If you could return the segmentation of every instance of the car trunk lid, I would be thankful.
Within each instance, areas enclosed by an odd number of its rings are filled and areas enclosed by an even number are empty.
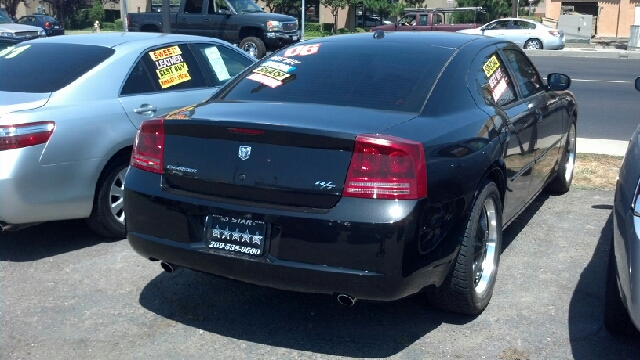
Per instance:
[[[0,118],[4,115],[12,112],[36,109],[45,105],[49,100],[51,93],[34,93],[12,92],[0,91]]]
[[[413,116],[407,113],[381,113],[373,110],[326,106],[267,104],[217,103],[212,106],[195,109],[192,116],[187,119],[173,120],[171,114],[164,122],[165,139],[164,172],[165,182],[169,189],[195,194],[287,206],[318,208],[332,208],[341,196],[355,141],[356,135],[364,133],[378,133]]]

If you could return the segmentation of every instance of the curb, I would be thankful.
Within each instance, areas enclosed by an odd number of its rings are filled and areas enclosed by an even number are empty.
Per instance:
[[[628,141],[602,139],[598,139],[576,138],[576,152],[579,153],[596,154],[616,156],[622,157],[625,155],[628,145]]]

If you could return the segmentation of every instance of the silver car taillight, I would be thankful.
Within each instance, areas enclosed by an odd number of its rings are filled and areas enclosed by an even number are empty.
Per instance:
[[[13,149],[17,149],[46,143],[50,138],[55,128],[55,123],[51,121],[46,122],[37,122],[25,124],[9,125],[0,125],[0,151]]]
[[[555,30],[550,30],[548,31],[552,36],[557,37],[559,37],[561,35],[559,31]]]

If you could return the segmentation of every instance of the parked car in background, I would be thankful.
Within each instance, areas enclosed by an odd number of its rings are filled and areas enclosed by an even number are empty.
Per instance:
[[[566,74],[548,74],[546,85],[526,54],[512,43],[500,39],[443,32],[418,33],[378,32],[315,39],[280,51],[247,70],[208,101],[184,112],[141,123],[124,185],[128,238],[133,248],[146,259],[160,260],[167,271],[180,266],[265,286],[304,292],[338,294],[338,301],[350,305],[359,299],[391,301],[425,290],[434,305],[463,314],[479,314],[488,304],[495,284],[502,244],[502,231],[543,188],[556,193],[568,192],[572,181],[575,156],[577,108]]]
[[[0,36],[16,38],[21,40],[28,40],[46,36],[45,31],[41,28],[33,26],[15,23],[11,18],[4,10],[0,10]]]
[[[237,45],[242,49],[258,59],[264,57],[268,51],[273,51],[300,41],[300,32],[297,19],[292,16],[274,13],[265,13],[261,7],[251,0],[181,0],[178,12],[171,14],[171,32],[212,37],[218,38]],[[145,13],[128,13],[128,30],[144,32],[162,32],[162,14],[155,12]]]
[[[33,40],[0,51],[0,204],[0,225],[4,229],[16,229],[38,222],[79,218],[87,218],[92,229],[105,236],[123,238],[125,234],[125,214],[123,210],[123,182],[137,128],[142,121],[206,99],[234,76],[256,60],[232,45],[220,40],[186,35],[131,33],[104,33],[85,35],[69,35]]]
[[[40,14],[32,14],[34,15],[23,16],[17,20],[17,23],[34,26],[42,28],[45,32],[46,36],[64,35],[65,31],[62,23],[58,21],[52,17],[48,15]]]
[[[0,36],[0,51],[4,50],[5,48],[13,46],[23,41],[23,39],[19,38],[1,35]]]
[[[640,126],[632,136],[619,173],[614,199],[613,222],[613,233],[612,240],[610,244],[605,289],[604,325],[610,332],[618,334],[637,334],[640,327],[640,274],[637,270],[640,266]],[[640,92],[640,76],[635,81],[635,88]]]
[[[527,19],[513,18],[505,18],[490,22],[479,28],[462,30],[457,32],[469,34],[479,34],[492,37],[500,38],[511,41],[515,43],[522,48],[527,49],[536,49],[559,50],[565,48],[565,39],[563,31],[551,28],[541,23]]]
[[[371,16],[368,15],[364,16],[364,24],[363,21],[363,15],[357,15],[356,18],[356,26],[361,27],[370,27],[377,26],[383,24],[383,23],[379,18]]]
[[[452,14],[457,13],[459,14],[464,13],[472,14],[475,20],[478,13],[484,12],[483,7],[461,7],[459,8],[429,8],[417,9],[411,8],[405,9],[404,15],[395,24],[388,21],[383,22],[383,24],[374,27],[369,30],[372,32],[380,30],[388,32],[393,31],[448,31],[452,32],[460,30],[479,27],[480,25],[476,23],[455,23],[451,21]]]

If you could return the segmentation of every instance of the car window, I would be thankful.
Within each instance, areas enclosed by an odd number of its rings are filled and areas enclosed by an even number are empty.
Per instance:
[[[121,95],[132,95],[144,93],[151,93],[156,91],[156,88],[152,78],[142,60],[143,59],[139,59],[136,64],[128,75],[125,81],[121,91]]]
[[[203,0],[187,0],[184,6],[184,12],[187,13],[195,13],[199,14],[202,13]]]
[[[400,19],[399,23],[404,24],[408,24],[415,25],[416,21],[416,15],[414,14],[409,14],[404,16]]]
[[[535,24],[526,21],[516,20],[513,23],[513,27],[517,29],[535,29]]]
[[[0,51],[0,91],[15,92],[38,93],[54,92],[68,85],[114,54],[115,50],[107,47],[95,45],[84,45],[60,43],[39,43],[31,44],[25,42],[18,45]],[[33,64],[38,64],[37,71],[34,71]]]
[[[167,45],[160,47],[147,50],[141,58],[154,79],[154,81],[159,87],[159,92],[168,91],[199,88],[207,87],[207,83],[199,65],[187,44],[181,44],[179,45]]]
[[[508,27],[509,21],[507,20],[498,20],[491,23],[485,27],[485,30],[492,30],[505,29]]]
[[[543,90],[543,84],[537,71],[531,62],[519,51],[512,49],[508,49],[503,51],[507,60],[514,73],[515,80],[522,94],[523,98],[526,98],[533,95],[538,92]]]
[[[434,46],[408,47],[402,42],[392,43],[393,56],[378,51],[377,47],[368,44],[356,45],[347,53],[339,43],[328,42],[296,46],[281,50],[241,75],[240,79],[215,98],[228,100],[269,101],[296,103],[313,103],[342,106],[351,106],[382,110],[390,110],[419,113],[424,104],[424,100],[435,83],[438,76],[455,49]]]
[[[419,24],[420,26],[424,26],[428,25],[428,15],[420,15]]]
[[[438,13],[439,14],[433,14],[433,18],[434,24],[440,24],[444,23],[443,19],[443,15]]]
[[[211,70],[215,77],[214,86],[220,86],[227,82],[227,81],[241,72],[246,68],[255,62],[236,51],[230,49],[224,46],[220,46],[213,44],[200,43],[193,45],[200,53],[205,58],[210,70]]]
[[[495,52],[484,58],[478,69],[476,69],[476,87],[481,95],[487,103],[502,106],[508,105],[517,99],[515,89],[512,80],[499,55]]]

